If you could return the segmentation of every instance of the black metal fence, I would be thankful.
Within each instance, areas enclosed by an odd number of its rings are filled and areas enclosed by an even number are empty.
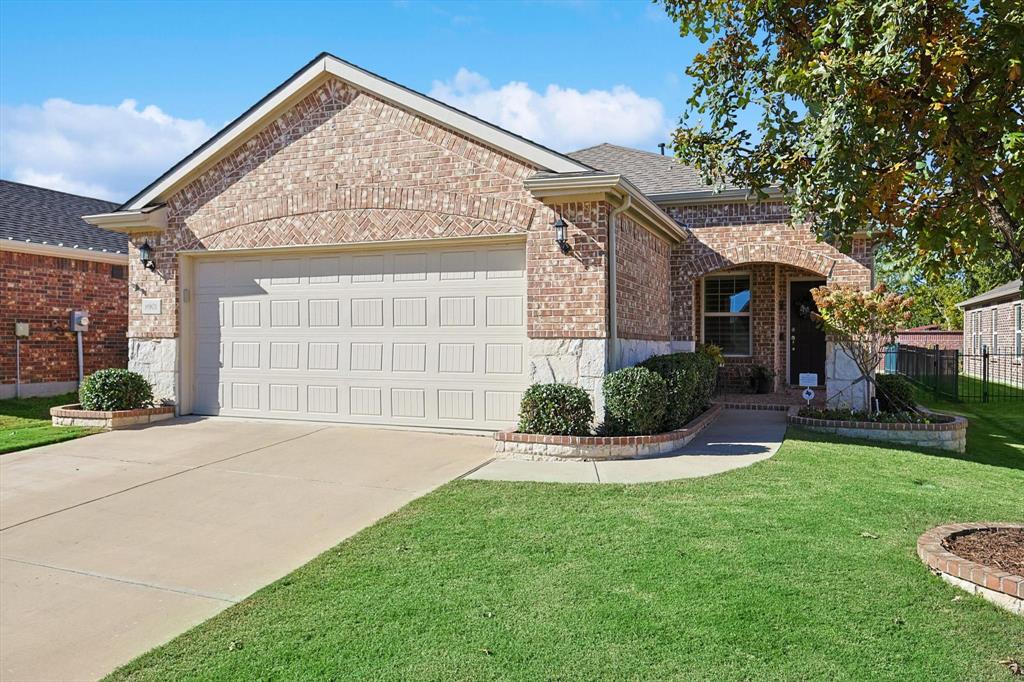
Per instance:
[[[1024,369],[1021,356],[1011,353],[990,353],[986,348],[980,353],[963,353],[958,350],[947,350],[936,347],[928,348],[896,344],[885,351],[884,368],[886,373],[897,373],[903,375],[920,388],[931,393],[936,399],[965,402],[988,402],[1018,400],[1024,401]]]

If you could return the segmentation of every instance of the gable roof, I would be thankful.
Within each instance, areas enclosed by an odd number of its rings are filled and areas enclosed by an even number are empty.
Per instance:
[[[103,253],[126,254],[128,249],[128,236],[92,226],[82,219],[82,215],[111,211],[117,207],[116,203],[0,179],[0,247],[7,243],[31,244]]]
[[[620,173],[628,177],[641,191],[655,199],[660,195],[668,195],[693,192],[706,192],[714,189],[703,181],[698,171],[694,168],[683,164],[676,158],[642,150],[605,143],[571,152],[568,156],[591,167],[608,172]],[[741,189],[735,185],[727,184],[720,189]]]
[[[316,85],[332,76],[436,122],[443,126],[455,129],[471,137],[544,170],[566,172],[590,170],[585,164],[420,93],[356,66],[329,53],[323,52],[156,180],[122,205],[118,210],[138,210],[161,200],[167,192],[248,138],[247,134],[266,124]]]
[[[957,306],[962,308],[967,306],[986,302],[1014,295],[1020,295],[1022,284],[1022,280],[1018,279],[1003,284],[983,293],[958,303]]]

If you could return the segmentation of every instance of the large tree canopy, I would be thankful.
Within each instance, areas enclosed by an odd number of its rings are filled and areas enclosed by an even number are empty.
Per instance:
[[[996,249],[1007,250],[1017,273],[1024,268],[1024,5],[1018,0],[969,3],[941,0],[663,0],[668,14],[679,24],[681,35],[695,35],[708,46],[686,70],[696,81],[688,112],[673,141],[678,157],[698,167],[710,183],[730,181],[761,193],[774,186],[786,192],[796,219],[808,221],[820,238],[846,245],[859,230],[912,254],[924,270],[933,273],[983,260]],[[749,107],[761,111],[756,136],[738,126],[738,113]]]

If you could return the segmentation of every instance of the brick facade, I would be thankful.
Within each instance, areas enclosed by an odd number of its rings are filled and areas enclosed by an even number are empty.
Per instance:
[[[176,294],[178,270],[177,250],[205,250],[471,236],[546,230],[554,214],[530,195],[521,182],[537,169],[334,79],[318,88],[169,198],[167,233],[144,236],[154,248],[157,272],[142,270],[133,244],[131,255],[132,278],[142,289],[131,293],[130,337],[169,338],[178,336]],[[162,315],[142,316],[139,310],[143,296],[162,298]],[[584,209],[580,215],[587,222],[585,244],[597,239],[593,210]],[[591,320],[577,320],[594,334],[601,333],[602,325]],[[576,267],[584,272],[596,265],[589,256]],[[533,245],[538,254],[549,252],[553,245]],[[550,291],[550,281],[537,286]],[[545,322],[545,334],[555,327]]]
[[[617,330],[618,338],[660,341],[668,341],[670,337],[670,265],[671,245],[625,216],[619,216],[617,220],[616,245],[616,292]]]
[[[989,355],[989,380],[1024,388],[1024,331],[1017,327],[1017,308],[1024,308],[1024,301],[1014,295],[969,307],[964,310],[963,353],[963,372],[980,377],[984,371],[981,355],[987,348]],[[1018,354],[1017,336],[1021,336],[1020,345],[1022,354]],[[1024,309],[1020,314],[1024,318]]]
[[[68,330],[70,310],[83,309],[90,313],[91,325],[83,340],[85,373],[111,367],[125,367],[127,363],[127,306],[128,288],[123,266],[87,260],[62,258],[0,250],[0,385],[14,385],[16,378],[14,322],[28,322],[31,336],[21,342],[21,376],[23,384],[77,381],[78,375],[76,335]],[[121,268],[121,277],[112,276],[115,268]]]
[[[609,344],[608,234],[613,206],[601,193],[537,200],[523,184],[540,169],[338,80],[327,81],[166,198],[168,228],[161,234],[134,234],[129,256],[133,287],[128,300],[133,365],[158,365],[163,397],[175,399],[180,252],[505,235],[523,235],[527,274],[526,327],[530,340],[530,379],[577,382],[598,395],[600,378],[609,367],[635,363],[653,353],[688,348],[699,339],[700,278],[710,272],[740,266],[753,274],[754,352],[750,358],[730,360],[730,373],[738,380],[755,361],[784,373],[785,353],[776,339],[782,331],[777,305],[791,275],[811,273],[868,287],[871,281],[871,251],[861,239],[849,256],[816,241],[805,227],[791,225],[786,207],[778,202],[665,207],[676,220],[690,228],[691,238],[673,245],[641,225],[643,213],[627,211],[617,217],[617,339]],[[562,254],[555,242],[551,224],[559,214],[569,223],[570,254]],[[153,247],[157,270],[145,270],[138,261],[137,248],[144,238]],[[141,315],[142,298],[160,298],[161,314]]]

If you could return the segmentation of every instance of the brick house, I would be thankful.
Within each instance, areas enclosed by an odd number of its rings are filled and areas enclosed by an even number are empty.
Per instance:
[[[989,379],[1024,388],[1024,371],[1021,366],[1024,355],[1024,332],[1022,328],[1022,281],[1018,279],[1004,284],[957,304],[964,312],[963,347],[963,371],[974,376],[982,376],[983,354],[989,354]]]
[[[662,352],[691,350],[703,340],[726,348],[728,384],[740,387],[754,363],[774,368],[779,390],[809,371],[840,401],[852,376],[810,320],[809,288],[830,280],[868,287],[872,278],[872,249],[860,239],[848,255],[815,240],[806,227],[792,224],[780,197],[757,203],[735,186],[708,190],[692,170],[660,155],[606,144],[562,155],[333,57],[323,53],[118,210],[86,218],[93,224],[127,233],[131,238],[129,317],[130,366],[149,375],[161,397],[177,404],[180,412],[490,430],[515,422],[520,394],[532,382],[564,381],[590,390],[601,413],[600,382],[607,372]],[[140,262],[138,248],[144,245],[153,253],[149,269]]]
[[[85,373],[108,367],[125,367],[127,363],[128,240],[126,235],[109,232],[90,225],[81,219],[82,214],[114,210],[116,203],[0,180],[0,398],[53,395],[76,390],[78,379],[77,335],[69,330],[69,313],[74,310],[87,310],[91,321],[89,330],[83,333],[83,366]],[[17,340],[15,323],[28,323],[28,336]],[[21,384],[17,384],[19,359]]]

